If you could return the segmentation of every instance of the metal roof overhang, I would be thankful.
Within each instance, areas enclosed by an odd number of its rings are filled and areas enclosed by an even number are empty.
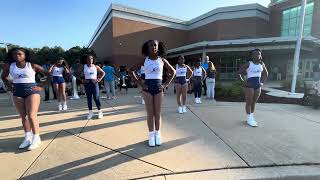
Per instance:
[[[207,53],[212,52],[234,52],[249,51],[258,48],[264,50],[276,50],[295,49],[297,38],[295,37],[274,37],[272,38],[246,39],[229,40],[213,41],[204,41],[184,46],[168,50],[168,58],[176,57],[180,55],[185,55],[199,54],[205,52]],[[309,36],[303,38],[303,43],[302,50],[311,51],[315,48],[320,47],[320,39],[314,37]]]

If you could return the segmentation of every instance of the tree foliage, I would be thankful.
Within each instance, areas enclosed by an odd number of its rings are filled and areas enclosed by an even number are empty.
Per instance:
[[[40,64],[44,64],[48,59],[50,61],[49,62],[53,63],[59,59],[61,57],[62,57],[67,60],[67,62],[71,64],[75,63],[76,60],[81,58],[82,55],[86,53],[93,51],[85,47],[75,46],[66,51],[61,47],[59,46],[51,47],[45,46],[41,48],[27,48],[30,52],[30,56],[34,63]],[[5,60],[6,56],[7,56],[6,51],[4,47],[0,48],[0,62]],[[11,45],[8,49],[20,46]]]

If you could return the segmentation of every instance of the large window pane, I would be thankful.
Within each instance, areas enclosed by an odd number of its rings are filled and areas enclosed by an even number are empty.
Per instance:
[[[300,22],[301,6],[297,7],[296,7],[289,9],[283,11],[282,23],[281,32],[281,36],[296,36],[298,32]],[[304,28],[304,35],[307,36],[311,34],[313,16],[313,12],[314,4],[313,2],[309,3],[308,3],[306,7],[306,12]]]
[[[308,5],[307,3],[306,10],[306,14],[313,14],[314,4],[315,3],[309,3]]]

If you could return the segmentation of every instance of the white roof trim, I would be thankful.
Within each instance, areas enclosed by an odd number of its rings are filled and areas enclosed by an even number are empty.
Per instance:
[[[259,44],[268,43],[275,42],[273,43],[286,42],[292,42],[297,41],[297,37],[273,37],[272,38],[268,38],[248,39],[229,40],[213,41],[205,41],[192,44],[176,48],[168,50],[167,53],[173,53],[190,49],[209,46],[214,46],[233,45],[253,44]],[[320,40],[316,38],[311,36],[308,36],[303,38],[303,40],[306,40],[311,41],[320,45],[319,40],[320,42]]]
[[[267,8],[261,5],[257,4],[252,4],[226,7],[218,8],[198,17],[195,18],[189,21],[185,21],[178,19],[154,13],[116,4],[112,4],[107,11],[101,21],[99,25],[89,43],[89,47],[91,47],[97,38],[111,19],[112,17],[116,17],[143,22],[158,25],[176,29],[184,30],[188,30],[196,28],[218,20],[229,19],[233,19],[249,17],[257,17],[268,21],[270,12]]]
[[[225,7],[221,7],[213,10],[209,12],[195,18],[187,22],[188,25],[190,25],[198,22],[211,16],[213,16],[220,13],[227,13],[241,11],[256,10],[260,11],[265,14],[269,15],[270,14],[270,10],[267,8],[259,4],[255,3],[256,4],[250,4],[234,6]]]

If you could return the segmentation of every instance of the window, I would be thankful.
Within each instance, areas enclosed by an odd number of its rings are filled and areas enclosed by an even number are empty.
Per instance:
[[[300,21],[301,7],[301,6],[297,7],[296,7],[289,9],[283,11],[282,22],[281,32],[281,36],[297,36],[299,28]],[[307,36],[311,35],[312,23],[313,16],[314,2],[310,2],[312,3],[308,3],[306,7],[306,12],[304,26],[304,30],[303,35]]]

